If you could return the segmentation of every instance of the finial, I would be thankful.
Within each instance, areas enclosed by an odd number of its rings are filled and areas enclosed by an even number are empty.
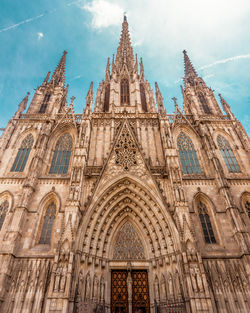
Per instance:
[[[177,99],[178,98],[174,97],[171,99],[174,101],[175,107],[178,107],[177,100]]]
[[[125,10],[124,15],[124,22],[127,21],[127,17],[126,16],[127,12]]]
[[[187,76],[193,76],[191,77],[198,76],[194,68],[192,63],[189,58],[187,54],[187,51],[185,50],[183,50],[184,58],[185,74],[185,78],[189,77]]]

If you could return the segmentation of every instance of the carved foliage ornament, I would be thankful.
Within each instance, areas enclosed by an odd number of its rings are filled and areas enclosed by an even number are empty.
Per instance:
[[[121,165],[125,170],[129,170],[131,166],[132,166],[137,164],[136,157],[136,146],[128,129],[126,125],[125,124],[122,131],[118,141],[115,148],[116,160],[115,159],[116,164]]]
[[[115,244],[113,258],[117,260],[142,259],[145,259],[144,251],[143,248],[142,243],[137,233],[132,225],[128,222],[126,222],[121,229],[118,234],[117,237]]]

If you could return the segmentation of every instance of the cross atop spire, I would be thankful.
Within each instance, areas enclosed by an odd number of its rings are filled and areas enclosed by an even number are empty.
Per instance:
[[[192,77],[196,76],[196,77],[198,76],[193,66],[193,65],[188,56],[186,50],[183,51],[184,55],[184,59],[185,73],[185,78]]]
[[[55,86],[56,86],[60,85],[64,87],[65,81],[65,70],[66,56],[67,52],[65,50],[61,58],[59,63],[52,76],[51,81],[54,85]]]
[[[128,24],[126,15],[124,13],[124,19],[122,25],[122,31],[119,45],[117,49],[116,62],[116,68],[121,69],[124,64],[126,64],[129,71],[133,70],[134,64],[134,60],[133,49],[131,44],[129,32],[128,28]]]

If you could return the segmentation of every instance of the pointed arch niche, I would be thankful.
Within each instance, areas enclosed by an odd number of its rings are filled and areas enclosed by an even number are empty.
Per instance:
[[[4,224],[6,221],[7,215],[10,210],[11,210],[13,203],[13,196],[7,191],[0,193],[0,232],[3,228]]]
[[[145,254],[143,245],[138,233],[132,223],[128,220],[125,221],[125,222],[119,230],[115,237],[113,252],[113,259],[116,260],[144,260],[145,258]]]
[[[241,196],[241,205],[244,211],[250,220],[250,193],[248,192],[244,192]]]
[[[201,193],[198,193],[194,199],[195,213],[196,211],[197,220],[199,220],[200,229],[202,233],[202,237],[204,245],[205,244],[218,244],[219,242],[219,232],[217,231],[218,227],[216,227],[217,225],[214,212],[215,209],[213,204],[209,198],[204,194],[200,192]]]
[[[53,242],[55,241],[55,232],[53,232],[54,227],[55,229],[55,224],[56,220],[60,207],[61,202],[59,197],[56,192],[53,190],[43,197],[38,208],[40,215],[38,222],[37,231],[37,235],[34,244],[37,245],[41,245],[39,244],[53,246]]]

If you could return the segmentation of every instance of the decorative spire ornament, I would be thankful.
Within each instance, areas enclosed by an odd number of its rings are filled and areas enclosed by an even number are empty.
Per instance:
[[[64,87],[65,81],[65,70],[66,56],[67,52],[65,50],[62,56],[58,65],[53,74],[50,82],[55,86],[60,86]]]

